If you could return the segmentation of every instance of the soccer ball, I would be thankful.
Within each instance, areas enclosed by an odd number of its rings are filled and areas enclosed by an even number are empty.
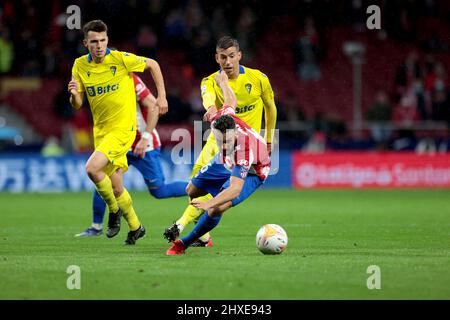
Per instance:
[[[284,229],[280,226],[276,224],[266,224],[259,229],[256,236],[256,245],[259,250],[264,254],[278,254],[282,253],[285,249],[288,242],[288,238],[286,233]]]

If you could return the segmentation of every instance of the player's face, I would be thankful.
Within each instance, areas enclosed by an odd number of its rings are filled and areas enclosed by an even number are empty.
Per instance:
[[[230,155],[233,153],[236,141],[236,130],[234,129],[227,130],[226,133],[222,134],[222,132],[218,130],[215,129],[213,130],[216,141],[219,147],[226,155]]]
[[[219,49],[216,54],[216,60],[222,70],[227,74],[228,78],[233,79],[237,78],[239,74],[239,63],[241,59],[242,55],[240,51],[238,51],[236,47],[231,47],[227,49]]]
[[[88,49],[92,56],[95,61],[100,61],[104,58],[106,54],[106,50],[108,43],[108,38],[106,32],[99,32],[89,31],[87,35],[87,37],[84,41],[84,46]]]

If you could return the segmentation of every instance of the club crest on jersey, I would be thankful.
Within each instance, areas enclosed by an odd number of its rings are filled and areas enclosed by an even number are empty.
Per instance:
[[[117,70],[116,66],[112,66],[111,68],[110,66],[110,69],[113,75],[114,76],[116,72],[116,68]]]
[[[253,86],[249,83],[248,82],[245,86],[245,87],[247,90],[249,94],[250,94],[252,87]]]
[[[240,166],[247,167],[249,166],[249,164],[248,160],[244,159],[242,159],[238,161],[238,165]]]
[[[88,70],[87,75],[89,78],[90,76],[90,72]]]

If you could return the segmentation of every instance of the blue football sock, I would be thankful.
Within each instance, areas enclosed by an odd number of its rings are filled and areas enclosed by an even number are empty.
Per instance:
[[[193,242],[206,233],[210,231],[217,226],[221,219],[222,215],[220,215],[216,217],[210,217],[205,211],[199,219],[197,223],[190,233],[181,239],[183,243],[186,247],[190,246]]]
[[[153,196],[158,199],[163,199],[173,197],[178,197],[187,195],[186,190],[185,190],[188,183],[179,181],[178,182],[174,182],[169,184],[165,184],[157,188],[151,189],[149,189],[149,191],[152,195]]]
[[[102,224],[106,207],[106,204],[97,191],[95,190],[93,194],[93,223],[98,224]]]

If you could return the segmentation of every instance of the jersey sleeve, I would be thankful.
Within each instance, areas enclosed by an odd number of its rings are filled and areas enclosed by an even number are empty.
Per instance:
[[[211,106],[215,105],[216,95],[214,86],[214,82],[212,76],[204,78],[203,78],[201,82],[201,95],[203,103],[204,108],[207,109]]]
[[[145,99],[151,93],[147,86],[145,84],[140,77],[133,73],[133,75],[132,73],[135,89],[135,90],[138,101],[141,101]]]
[[[79,75],[78,66],[76,60],[72,68],[72,79],[76,81],[78,84],[78,92],[80,92],[80,93],[85,91],[84,85]]]
[[[274,100],[274,93],[268,77],[264,73],[260,72],[260,76],[262,92],[262,98],[264,102],[268,102],[269,101]]]
[[[150,59],[145,57],[135,55],[131,53],[125,52],[121,52],[121,57],[124,65],[128,72],[143,72],[146,66],[146,62]]]

